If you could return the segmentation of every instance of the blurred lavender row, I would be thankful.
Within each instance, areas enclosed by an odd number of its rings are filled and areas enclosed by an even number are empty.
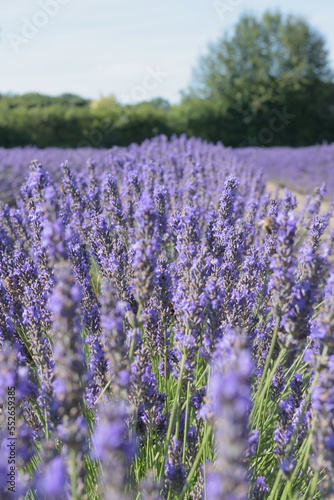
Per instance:
[[[220,144],[214,147],[199,139],[189,139],[187,143],[191,145],[193,155],[197,159],[206,155],[206,151],[214,151],[218,168],[224,164],[226,158],[231,158],[232,154],[238,160],[257,170],[262,170],[266,179],[301,193],[311,192],[315,186],[320,186],[325,180],[329,193],[334,192],[334,177],[332,173],[334,166],[334,145],[319,145],[301,148],[278,147],[268,148],[251,147],[239,149],[226,148]],[[28,174],[30,162],[37,159],[41,164],[48,166],[48,171],[54,179],[58,179],[61,174],[59,168],[62,162],[67,161],[74,170],[81,169],[87,160],[95,161],[101,168],[108,167],[117,159],[140,160],[147,158],[154,160],[158,147],[160,159],[172,154],[177,155],[179,147],[176,139],[167,146],[167,139],[163,136],[144,142],[142,146],[134,144],[127,148],[115,147],[110,150],[89,148],[67,149],[53,148],[39,149],[33,146],[18,147],[10,149],[0,148],[0,201],[12,203],[21,185]],[[186,139],[182,137],[181,142],[185,143]]]
[[[234,150],[237,158],[247,162],[250,166],[262,169],[266,178],[271,181],[276,183],[280,186],[286,187],[294,191],[304,194],[310,193],[317,186],[321,186],[322,182],[326,182],[329,195],[334,193],[334,178],[333,174],[334,166],[334,144],[323,144],[306,147],[297,148],[285,147],[280,147],[262,148],[252,147]]]

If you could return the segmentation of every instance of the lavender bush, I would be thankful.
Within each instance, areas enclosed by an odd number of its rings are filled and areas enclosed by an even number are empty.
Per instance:
[[[333,264],[334,233],[329,229],[333,206],[325,212],[320,208],[326,189],[319,185],[304,207],[298,207],[293,194],[286,190],[282,199],[271,198],[265,187],[264,176],[232,151],[194,139],[161,137],[128,147],[96,152],[45,150],[42,164],[34,158],[27,179],[18,189],[15,202],[0,205],[0,376],[1,498],[35,499],[154,500],[330,499],[334,497],[333,469],[334,437],[333,414],[334,351]],[[8,490],[8,418],[15,413],[15,491]],[[32,153],[29,148],[21,156],[14,150],[10,161],[19,171]]]

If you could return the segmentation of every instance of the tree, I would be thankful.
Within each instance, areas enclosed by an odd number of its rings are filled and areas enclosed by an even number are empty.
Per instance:
[[[208,54],[200,58],[198,66],[194,71],[193,84],[185,98],[197,97],[214,99],[224,113],[229,109],[244,117],[245,123],[252,121],[259,111],[264,111],[272,105],[286,103],[286,95],[301,91],[317,82],[333,82],[333,75],[329,66],[328,52],[326,48],[324,38],[303,19],[292,15],[284,16],[279,13],[266,12],[260,20],[251,14],[242,16],[231,37],[225,34],[216,44],[210,46]]]

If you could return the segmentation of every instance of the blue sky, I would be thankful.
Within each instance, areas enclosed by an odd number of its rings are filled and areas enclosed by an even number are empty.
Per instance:
[[[173,102],[179,102],[180,92],[190,83],[191,71],[201,53],[205,53],[208,42],[215,41],[225,30],[231,30],[243,12],[261,14],[268,9],[302,15],[326,37],[334,69],[334,0],[318,0],[314,3],[303,0],[282,0],[278,2],[265,0],[220,0],[226,7],[226,12],[218,16],[214,0],[82,0],[16,0],[9,2],[2,0],[0,22],[0,59],[2,71],[0,86],[0,93],[12,92],[19,93],[34,91],[55,95],[66,92],[75,93],[91,99],[114,94],[120,102],[132,102],[161,96]]]

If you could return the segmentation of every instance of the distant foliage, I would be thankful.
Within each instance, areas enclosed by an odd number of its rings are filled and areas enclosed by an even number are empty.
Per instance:
[[[171,106],[165,99],[157,98],[136,104],[122,105],[112,95],[93,101],[69,94],[53,97],[30,93],[22,96],[0,95],[0,146],[8,148],[19,146],[34,145],[40,148],[51,147],[74,148],[88,147],[99,148],[109,148],[113,146],[127,146],[163,134],[168,136],[185,134],[189,137],[198,137],[213,143],[220,141],[226,146],[240,147],[303,146],[334,142],[334,82],[324,38],[301,18],[268,12],[260,19],[253,16],[242,16],[232,35],[223,37],[209,47],[208,53],[199,60],[191,87],[183,92],[180,104]]]
[[[217,130],[215,136],[203,137],[210,140],[221,140],[226,144],[234,146],[265,146],[280,145],[299,146],[334,140],[333,132],[334,74],[330,64],[329,53],[323,36],[314,29],[302,18],[291,15],[283,15],[277,12],[265,12],[261,18],[251,15],[243,15],[230,35],[225,34],[216,42],[210,45],[206,54],[201,56],[193,73],[192,85],[184,95],[184,102],[189,101],[188,107],[190,115],[192,106],[200,106],[203,110],[211,107],[212,123],[216,124]],[[284,125],[274,124],[277,116],[285,108],[294,118]],[[270,136],[261,134],[261,129],[269,130]]]

